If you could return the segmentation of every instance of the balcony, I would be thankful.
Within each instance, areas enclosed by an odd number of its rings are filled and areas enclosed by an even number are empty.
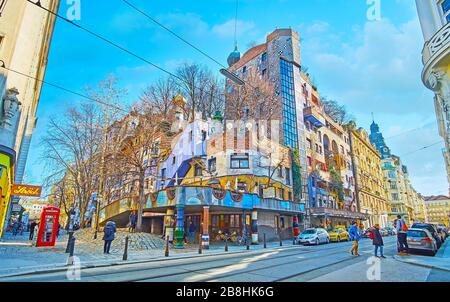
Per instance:
[[[325,120],[321,114],[320,114],[316,108],[312,107],[308,107],[304,108],[304,118],[305,122],[308,121],[315,127],[320,128],[324,126],[325,124]]]
[[[450,23],[447,23],[444,27],[435,34],[430,40],[425,43],[422,53],[422,59],[424,67],[422,74],[422,81],[428,88],[432,90],[436,88],[435,78],[431,76],[434,68],[440,65],[444,66],[449,63],[450,47]]]

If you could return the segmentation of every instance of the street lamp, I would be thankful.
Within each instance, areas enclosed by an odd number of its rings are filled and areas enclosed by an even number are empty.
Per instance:
[[[229,72],[228,70],[223,68],[224,69],[220,69],[220,73],[235,83],[239,85],[244,85],[245,83],[245,82],[233,73]]]

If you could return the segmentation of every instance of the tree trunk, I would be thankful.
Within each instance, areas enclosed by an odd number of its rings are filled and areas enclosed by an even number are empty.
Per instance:
[[[141,232],[142,230],[142,221],[143,209],[143,205],[145,201],[144,182],[144,175],[142,172],[139,177],[139,193],[138,210],[137,215],[138,215],[137,219],[137,223],[136,228],[137,232]]]

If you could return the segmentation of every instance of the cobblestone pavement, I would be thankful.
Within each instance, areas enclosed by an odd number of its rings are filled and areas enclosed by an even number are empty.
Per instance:
[[[76,243],[74,253],[84,265],[92,265],[114,263],[122,261],[125,243],[125,237],[129,235],[128,261],[141,261],[165,257],[165,242],[161,237],[146,233],[130,233],[123,229],[119,229],[113,242],[111,248],[111,254],[107,255],[103,254],[103,242],[102,238],[103,234],[99,233],[96,240],[93,239],[95,233],[92,229],[76,231],[75,233]],[[5,275],[26,272],[31,272],[65,266],[69,255],[65,253],[68,237],[64,232],[58,238],[55,247],[34,247],[28,239],[29,233],[25,233],[21,236],[13,236],[10,234],[6,234],[0,243],[0,275]],[[185,257],[198,256],[199,244],[186,244],[184,249],[175,249],[171,244],[169,249],[170,257]],[[211,244],[209,249],[201,251],[204,254],[215,254],[222,253],[226,250],[223,242],[218,244]],[[238,252],[246,250],[246,246],[237,246],[230,243],[228,247],[229,253]],[[271,242],[266,244],[268,248],[278,247],[280,242]],[[262,249],[264,245],[251,246],[250,250]],[[292,246],[292,241],[284,241],[283,246]]]

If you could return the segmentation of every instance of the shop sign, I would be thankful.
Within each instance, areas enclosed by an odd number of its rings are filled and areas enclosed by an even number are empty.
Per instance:
[[[12,185],[11,195],[18,196],[41,197],[42,186],[36,186],[17,184],[13,184],[15,185]]]

